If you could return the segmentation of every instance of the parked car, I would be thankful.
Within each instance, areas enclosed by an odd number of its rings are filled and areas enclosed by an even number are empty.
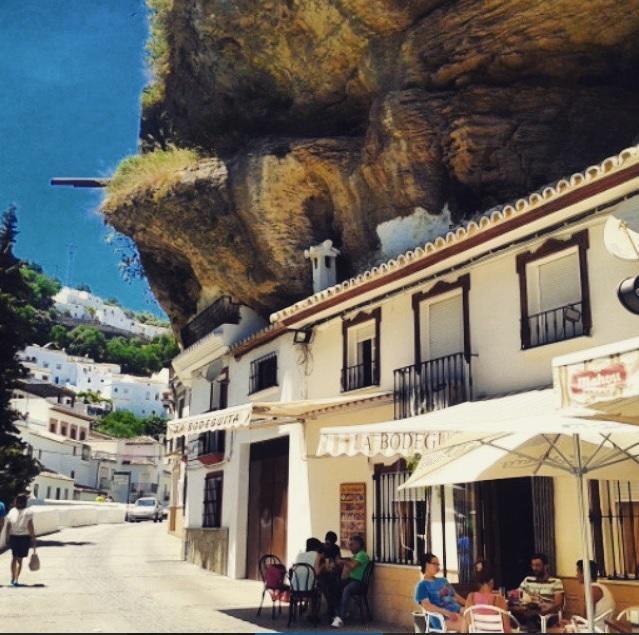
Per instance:
[[[162,517],[163,519],[167,519],[169,515],[169,506],[170,505],[166,504],[162,506]]]
[[[132,505],[128,505],[126,520],[132,522],[139,522],[143,520],[152,520],[157,523],[163,521],[163,512],[162,507],[157,499],[153,497],[144,497],[139,499]]]

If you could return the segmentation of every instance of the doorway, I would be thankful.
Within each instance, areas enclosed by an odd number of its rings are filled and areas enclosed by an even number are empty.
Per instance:
[[[285,437],[277,440],[251,444],[250,453],[248,511],[247,564],[246,576],[250,579],[260,579],[258,565],[260,557],[266,554],[273,554],[279,557],[286,566],[287,562],[286,544],[287,540],[289,446],[289,438]]]
[[[483,520],[483,540],[485,548],[485,557],[493,566],[497,585],[504,586],[508,589],[517,588],[524,577],[529,574],[531,556],[535,550],[535,534],[533,514],[533,501],[532,478],[516,478],[485,482],[480,484],[480,496]]]

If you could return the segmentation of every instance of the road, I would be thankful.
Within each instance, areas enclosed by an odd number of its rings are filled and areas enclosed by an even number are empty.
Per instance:
[[[41,571],[35,573],[25,570],[21,578],[24,587],[14,588],[9,587],[9,553],[0,556],[0,632],[254,632],[267,630],[250,621],[255,614],[255,598],[259,596],[259,585],[253,582],[228,580],[204,571],[182,561],[180,556],[181,542],[166,533],[166,524],[141,523],[68,529],[41,539],[39,553],[42,563]],[[277,622],[284,624],[283,615]]]
[[[181,560],[181,542],[166,533],[166,524],[141,523],[137,524],[107,525],[70,529],[39,539],[42,568],[33,574],[26,566],[20,581],[26,586],[10,588],[9,553],[0,554],[0,633],[9,632],[115,632],[126,633],[161,632],[271,632],[275,629],[286,629],[287,608],[273,623],[268,603],[260,619],[254,618],[263,586],[255,581],[233,580],[204,571]],[[394,630],[386,626],[370,623],[366,629],[354,624],[352,630],[374,632]],[[314,631],[303,619],[293,628]]]

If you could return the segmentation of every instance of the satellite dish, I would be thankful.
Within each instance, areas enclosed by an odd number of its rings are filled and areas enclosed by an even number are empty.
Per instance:
[[[625,210],[613,213],[606,222],[604,229],[604,242],[607,249],[610,254],[624,260],[639,260],[639,210]]]

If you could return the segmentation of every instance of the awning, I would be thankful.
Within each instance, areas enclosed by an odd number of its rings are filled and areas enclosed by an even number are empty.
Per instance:
[[[232,429],[248,426],[250,424],[253,405],[249,403],[216,411],[191,416],[168,422],[166,438],[168,440],[181,436],[186,436],[210,431]]]
[[[504,431],[504,425],[524,431],[532,430],[548,433],[567,433],[575,426],[589,425],[604,430],[612,424],[604,421],[592,421],[564,415],[557,409],[557,401],[553,389],[540,389],[472,402],[467,402],[441,410],[404,419],[375,424],[344,427],[322,428],[317,455],[346,456],[362,455],[369,456],[410,456],[423,453],[437,448],[449,439],[451,434],[476,429],[483,433]],[[580,414],[587,415],[592,411],[581,409]]]
[[[249,403],[220,410],[178,419],[167,423],[167,440],[184,435],[188,436],[210,431],[232,429],[248,426],[252,423],[263,424],[266,419],[278,424],[280,419],[293,419],[331,410],[373,404],[377,405],[392,402],[392,392],[388,391],[311,400],[260,402]]]
[[[586,350],[553,359],[553,372],[555,388],[560,396],[561,408],[569,408],[588,407],[599,414],[622,421],[639,422],[639,337],[628,340]]]
[[[255,414],[262,414],[266,416],[285,417],[300,417],[331,410],[372,404],[379,405],[391,402],[393,397],[392,391],[382,391],[378,392],[311,400],[284,401],[272,402],[257,402],[253,404],[253,410]]]

